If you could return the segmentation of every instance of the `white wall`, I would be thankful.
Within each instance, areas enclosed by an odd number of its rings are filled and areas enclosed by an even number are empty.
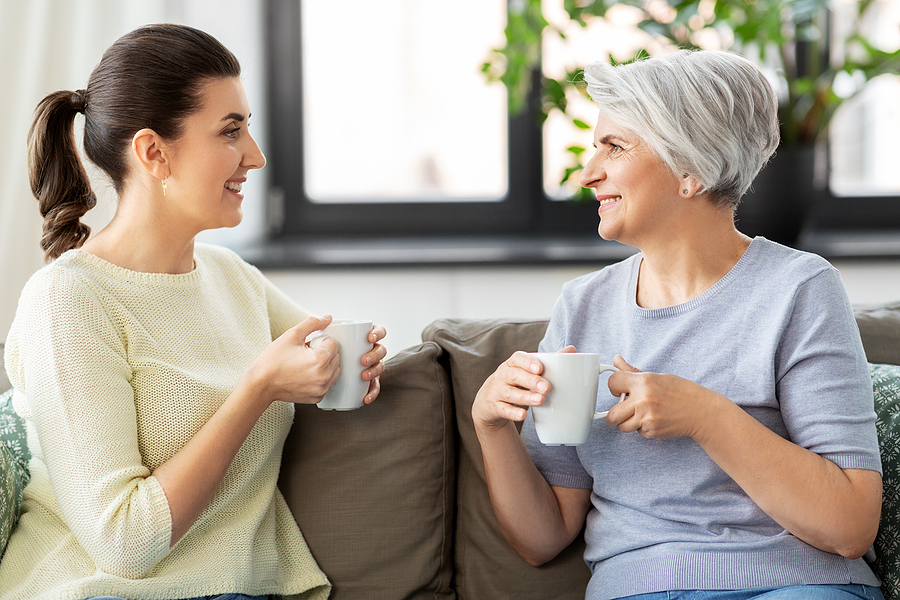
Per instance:
[[[500,317],[547,318],[564,282],[594,269],[589,266],[578,267],[505,267],[483,268],[376,269],[270,271],[266,273],[276,284],[309,310],[317,314],[331,314],[337,318],[367,318],[383,325],[389,330],[385,342],[390,354],[420,343],[420,332],[432,321],[439,318],[495,318]],[[894,261],[835,261],[854,304],[875,304],[900,301],[900,260]]]
[[[245,85],[253,114],[252,127],[261,146],[265,151],[264,68],[261,0],[0,0],[0,112],[4,119],[4,133],[0,138],[0,257],[0,339],[4,339],[13,319],[18,297],[28,277],[43,265],[43,255],[39,247],[42,221],[27,181],[26,137],[34,108],[45,95],[56,90],[85,88],[89,76],[105,49],[123,34],[141,25],[163,21],[185,23],[211,32],[236,54],[242,63]],[[245,221],[240,228],[204,233],[202,240],[225,244],[236,244],[256,235],[262,229],[264,192],[267,187],[264,170],[253,174],[245,185]],[[99,204],[83,220],[96,231],[103,227],[115,212],[116,199],[109,183],[98,172],[89,170]],[[76,130],[82,124],[79,116],[76,120]]]

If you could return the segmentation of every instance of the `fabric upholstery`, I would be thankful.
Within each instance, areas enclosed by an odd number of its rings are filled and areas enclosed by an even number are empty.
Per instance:
[[[31,453],[27,445],[27,436],[25,422],[15,412],[12,405],[12,390],[8,389],[0,395],[0,443],[10,451],[13,462],[16,467],[17,502],[21,505],[22,491],[29,480],[28,463],[31,458]]]
[[[317,561],[334,586],[330,600],[385,598],[421,599],[452,598],[452,537],[455,447],[451,391],[448,377],[438,361],[441,351],[437,344],[427,343],[398,353],[386,362],[381,394],[375,403],[349,412],[323,411],[314,406],[297,406],[292,430],[284,448],[280,487]]]
[[[25,425],[21,418],[12,410],[12,390],[6,390],[0,397],[0,557],[3,553],[10,534],[17,521],[23,495],[23,490],[29,479],[28,464],[30,453],[27,447]]]
[[[0,444],[0,558],[3,555],[10,535],[17,521],[19,506],[16,502],[16,467],[11,453],[4,444]]]
[[[423,331],[423,339],[436,341],[446,353],[453,387],[459,438],[457,494],[457,516],[454,558],[457,592],[460,598],[491,600],[504,597],[522,600],[576,599],[583,600],[590,573],[583,560],[584,542],[582,535],[549,564],[538,567],[529,566],[506,541],[500,532],[488,495],[480,446],[474,431],[471,415],[471,406],[477,392],[487,377],[516,350],[535,351],[547,327],[548,320],[519,321],[499,320],[474,321],[460,320],[438,320]]]
[[[882,363],[900,365],[900,302],[871,307],[855,307],[854,312],[863,343],[868,362],[877,364]]]
[[[884,364],[869,364],[872,376],[877,419],[876,424],[881,452],[883,472],[883,496],[881,520],[875,546],[877,559],[875,565],[876,574],[883,580],[883,591],[887,599],[900,597],[900,366]]]

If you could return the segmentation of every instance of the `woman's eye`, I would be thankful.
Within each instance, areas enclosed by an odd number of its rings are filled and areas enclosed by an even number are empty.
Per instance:
[[[237,127],[225,131],[224,134],[225,135],[229,137],[234,138],[236,137],[237,133],[240,129],[241,128]]]

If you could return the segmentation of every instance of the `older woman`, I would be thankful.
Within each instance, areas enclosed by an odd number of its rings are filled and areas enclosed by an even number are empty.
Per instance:
[[[752,63],[730,52],[683,51],[618,67],[595,62],[584,71],[588,91],[600,110],[594,137],[595,154],[583,171],[581,184],[594,189],[599,202],[600,236],[640,248],[635,256],[565,284],[540,350],[595,352],[621,369],[608,379],[609,392],[628,396],[610,410],[605,423],[596,420],[587,443],[578,447],[546,447],[538,441],[527,407],[541,404],[550,385],[537,358],[517,352],[486,381],[472,406],[494,508],[506,539],[533,565],[550,560],[585,529],[585,559],[593,572],[586,595],[593,600],[613,598],[881,598],[878,581],[863,558],[875,538],[880,516],[881,481],[871,384],[858,332],[838,273],[824,259],[759,238],[750,239],[735,228],[734,209],[778,144],[777,101],[769,83]],[[520,438],[512,422],[526,420]]]

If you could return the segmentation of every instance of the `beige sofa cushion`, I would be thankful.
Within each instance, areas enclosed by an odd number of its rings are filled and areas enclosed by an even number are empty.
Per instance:
[[[471,407],[475,394],[489,375],[516,350],[535,351],[547,327],[548,320],[521,321],[495,320],[480,321],[440,320],[431,324],[423,333],[423,340],[435,341],[444,349],[449,366],[454,393],[459,442],[457,493],[457,516],[454,558],[456,573],[455,587],[459,598],[466,600],[508,598],[520,600],[583,600],[590,572],[583,560],[584,540],[582,535],[550,563],[539,567],[529,566],[506,541],[500,532],[488,496],[480,445],[475,434],[471,416]]]
[[[868,362],[875,363],[900,365],[900,302],[878,306],[868,307],[855,307],[854,312],[863,343]]]
[[[349,412],[323,411],[314,406],[297,406],[293,428],[286,442],[279,485],[319,565],[334,585],[331,600],[369,600],[373,598],[423,599],[452,598],[452,533],[455,469],[455,443],[450,382],[438,359],[441,349],[431,342],[399,353],[386,362],[381,394],[374,404]]]

